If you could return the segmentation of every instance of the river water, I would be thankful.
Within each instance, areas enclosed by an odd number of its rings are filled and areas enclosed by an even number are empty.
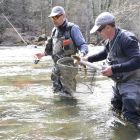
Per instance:
[[[37,65],[32,62],[34,61],[33,54],[35,53],[44,51],[44,47],[8,47],[1,46],[0,49],[0,139],[9,140],[22,140],[26,139],[31,140],[139,140],[140,137],[137,131],[133,125],[125,123],[114,115],[110,108],[110,100],[112,96],[111,90],[111,86],[113,83],[109,78],[103,77],[97,71],[95,85],[93,93],[87,92],[82,90],[81,92],[74,93],[74,99],[63,99],[58,96],[53,94],[52,89],[52,84],[50,78],[52,66],[52,61],[50,56],[43,57]],[[99,50],[100,48],[94,48],[94,52]]]

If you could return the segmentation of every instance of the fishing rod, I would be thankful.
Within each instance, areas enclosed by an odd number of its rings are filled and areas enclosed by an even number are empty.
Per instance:
[[[22,40],[26,45],[28,48],[29,45],[27,43],[19,33],[17,30],[12,24],[6,16],[2,13],[1,13],[4,18],[5,18],[15,31]],[[36,58],[34,61],[34,64],[37,64],[39,61],[38,57],[34,55]],[[31,50],[30,48],[30,51],[34,54]]]
[[[13,26],[6,16],[2,13],[1,13],[3,16],[8,22],[16,32],[22,40],[26,45],[27,47],[28,45],[23,38],[18,32],[14,26]]]
[[[1,13],[3,16],[8,22],[16,32],[22,40],[26,45],[27,46],[29,46],[25,40],[23,38],[12,24],[8,19],[3,13]],[[64,45],[66,45],[70,43],[70,40],[66,40],[61,43]],[[34,60],[34,64],[36,64],[40,61],[37,56],[33,55],[37,58]],[[30,48],[30,51],[34,54],[31,50]]]

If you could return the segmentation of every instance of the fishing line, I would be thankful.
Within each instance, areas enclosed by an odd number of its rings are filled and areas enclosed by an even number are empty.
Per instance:
[[[125,22],[130,16],[131,15],[138,9],[136,8],[140,8],[140,4],[139,4],[136,6],[135,7],[134,11],[127,16],[122,22],[122,26]],[[102,40],[99,44],[94,47],[96,47],[100,45],[104,40]],[[97,35],[92,36],[95,38]],[[89,53],[85,55],[86,57]],[[93,50],[92,48],[91,50]]]
[[[2,15],[12,27],[15,31],[25,44],[26,44],[27,48],[29,48],[29,46],[31,46],[34,47],[32,46],[36,47],[34,45],[28,45],[27,43],[19,33],[17,30],[9,20],[4,14],[5,13],[1,13]],[[32,53],[36,59],[35,59],[34,63],[37,64],[39,61],[38,57],[34,55],[34,52],[30,49],[29,49],[31,53],[32,51]],[[0,4],[4,2],[2,1],[4,0],[0,1]],[[10,7],[9,5],[8,9]]]
[[[22,40],[26,45],[27,47],[28,45],[23,38],[18,32],[16,29],[11,23],[6,16],[2,13],[1,13],[8,22],[16,32]]]
[[[31,46],[33,45],[28,45],[27,43],[19,33],[17,30],[12,24],[6,16],[2,13],[1,13],[4,18],[5,18],[15,31],[25,44],[26,44],[27,48],[30,46]],[[37,64],[39,61],[38,57],[34,55],[33,51],[30,49],[29,49],[32,53],[36,59],[35,58],[34,64]],[[1,3],[1,2],[0,1],[0,3]]]
[[[125,22],[130,16],[131,15],[138,9],[136,8],[140,8],[140,4],[138,4],[138,5],[133,8],[135,8],[133,12],[131,10],[131,13],[123,20],[122,24],[122,26]]]
[[[92,90],[93,83],[94,83],[94,87],[95,87],[95,83],[96,79],[95,76],[96,72],[94,72],[92,78],[90,85],[86,84],[86,85],[91,92],[92,93],[94,93],[94,89]],[[104,40],[103,38],[103,40],[99,42],[100,43],[95,46],[95,47],[99,46]],[[87,53],[84,57],[90,54],[91,53]],[[89,51],[91,51],[95,48],[93,48]],[[95,36],[94,35],[94,37],[95,37]],[[84,79],[84,81],[85,81],[85,80]]]
[[[130,13],[124,20],[122,23],[122,26],[124,24],[127,19],[128,18],[129,18],[132,13]],[[134,13],[137,9],[138,8],[140,8],[140,4],[139,4],[133,12]],[[104,40],[104,38],[100,43],[95,46],[96,47],[100,45]],[[88,52],[84,57],[90,54]],[[92,36],[95,38],[97,35]],[[92,51],[94,49],[89,50]]]

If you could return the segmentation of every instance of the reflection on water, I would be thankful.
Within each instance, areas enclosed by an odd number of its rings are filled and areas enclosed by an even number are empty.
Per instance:
[[[69,99],[61,98],[57,96],[52,93],[50,75],[51,75],[52,61],[50,56],[42,58],[38,65],[33,65],[34,58],[32,57],[33,53],[44,51],[43,47],[34,48],[18,47],[0,47],[0,56],[1,60],[0,65],[0,139],[17,139],[19,140],[24,139],[45,140],[52,139],[63,140],[63,139],[80,140],[136,140],[140,139],[140,137],[136,129],[131,125],[123,122],[113,115],[110,109],[111,87],[112,82],[110,79],[103,77],[98,73],[95,88],[93,94],[87,92],[82,92],[74,93],[74,99]]]

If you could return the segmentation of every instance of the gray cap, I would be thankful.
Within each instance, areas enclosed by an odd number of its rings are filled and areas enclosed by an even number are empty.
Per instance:
[[[111,13],[107,12],[104,12],[100,14],[95,21],[95,23],[94,27],[90,30],[90,34],[95,33],[100,27],[100,26],[109,24],[115,22],[114,17]]]
[[[52,17],[57,15],[60,14],[65,14],[64,8],[60,6],[57,6],[53,7],[53,8],[50,15],[47,17]]]

